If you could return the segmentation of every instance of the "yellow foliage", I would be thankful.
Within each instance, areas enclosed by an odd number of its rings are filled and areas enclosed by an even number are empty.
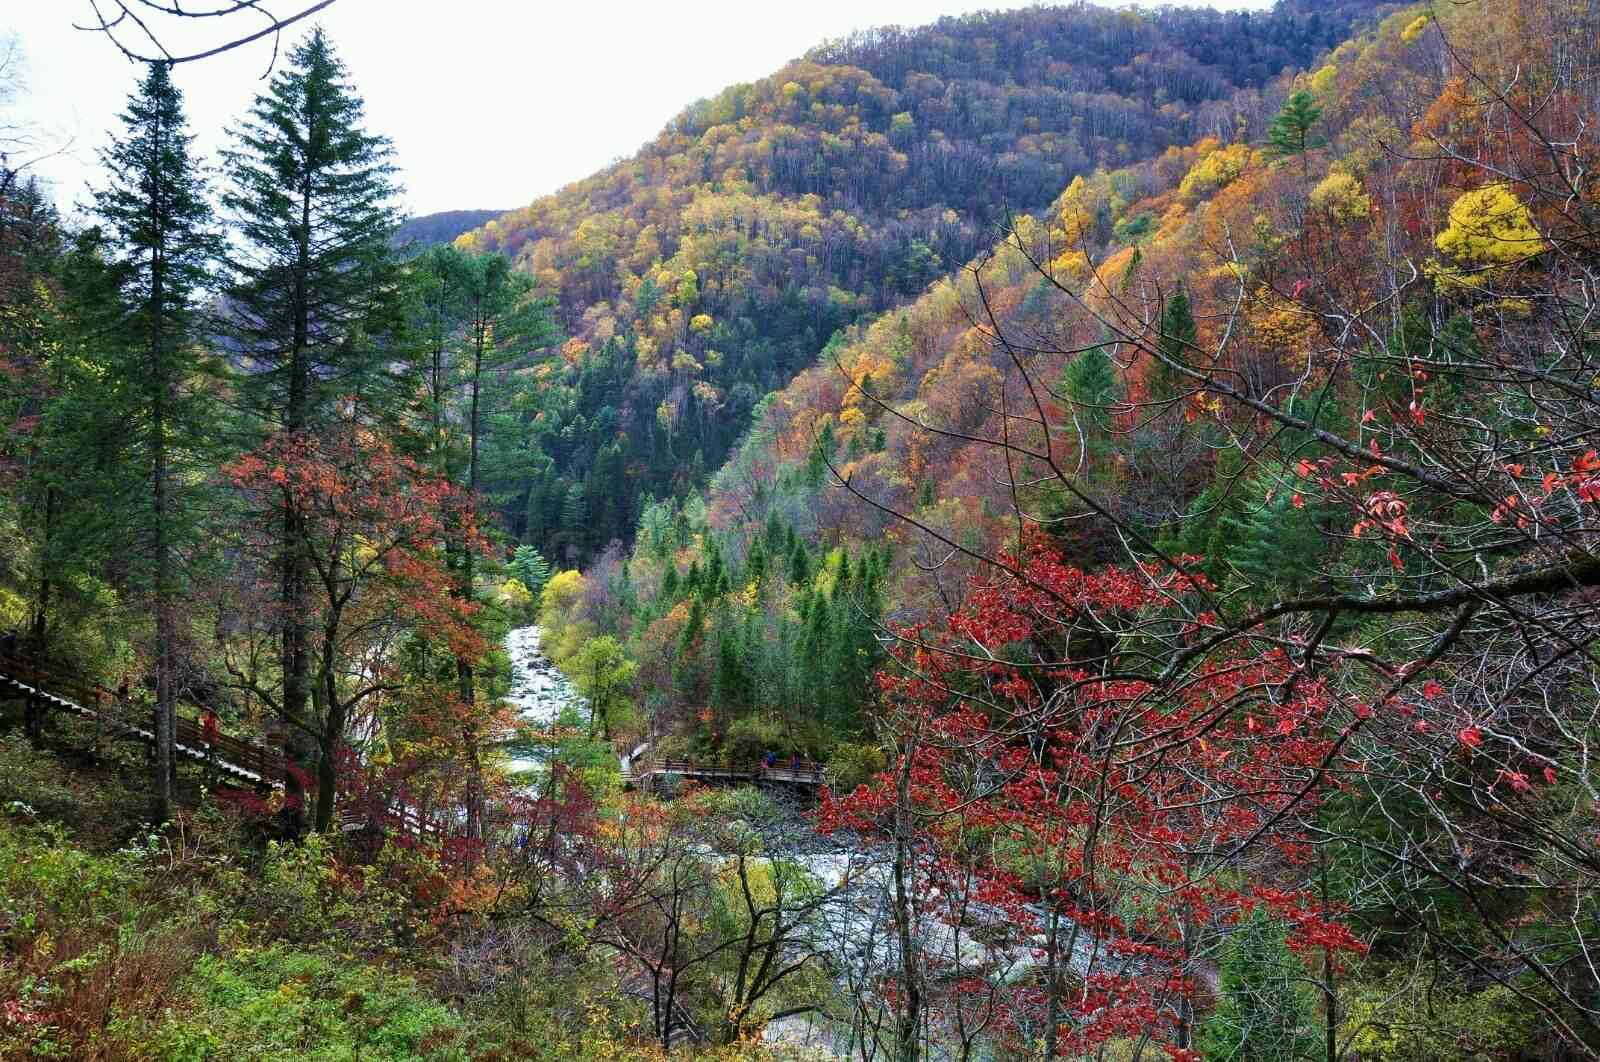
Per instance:
[[[1463,193],[1450,209],[1448,226],[1436,237],[1435,245],[1450,261],[1429,260],[1424,270],[1442,291],[1456,292],[1480,288],[1485,282],[1494,280],[1503,270],[1540,252],[1544,243],[1527,208],[1507,184],[1501,183]]]
[[[1338,67],[1330,63],[1324,66],[1313,74],[1310,80],[1311,91],[1319,96],[1325,96],[1337,78]]]
[[[1068,249],[1050,263],[1051,275],[1059,282],[1070,284],[1082,281],[1089,273],[1089,260],[1082,250]]]
[[[702,313],[694,316],[690,322],[690,330],[699,333],[709,332],[713,326],[713,318],[708,314]]]
[[[1251,160],[1251,150],[1247,144],[1237,143],[1207,153],[1193,166],[1180,183],[1179,194],[1186,198],[1197,198],[1208,194],[1230,183],[1242,173]]]
[[[1274,351],[1281,355],[1292,356],[1296,362],[1304,362],[1299,356],[1306,352],[1312,334],[1313,322],[1307,313],[1294,305],[1263,291],[1257,294],[1263,298],[1246,312],[1256,340],[1263,349]],[[1284,364],[1298,366],[1285,359]]]
[[[501,604],[509,608],[519,611],[526,610],[532,603],[532,594],[524,584],[519,580],[513,578],[505,581],[499,588],[498,597]]]
[[[590,344],[576,337],[572,337],[565,342],[561,349],[562,358],[570,364],[576,365],[590,349]]]
[[[1482,265],[1505,265],[1524,259],[1542,250],[1543,240],[1534,226],[1530,212],[1507,183],[1499,183],[1464,193],[1455,201],[1449,212],[1449,225],[1435,240],[1436,249],[1462,262]]]
[[[1403,42],[1409,45],[1419,39],[1426,29],[1430,20],[1427,13],[1419,16],[1406,26],[1400,35]]]
[[[1371,201],[1356,178],[1341,171],[1333,171],[1311,191],[1310,204],[1316,210],[1329,212],[1338,221],[1349,221],[1369,217],[1371,210]]]
[[[541,618],[547,613],[565,615],[585,589],[586,581],[582,573],[576,570],[564,570],[553,576],[547,583],[540,596]]]
[[[1078,248],[1092,221],[1093,214],[1089,197],[1089,188],[1082,175],[1074,178],[1068,188],[1059,199],[1061,230],[1059,234],[1061,240],[1070,248]]]

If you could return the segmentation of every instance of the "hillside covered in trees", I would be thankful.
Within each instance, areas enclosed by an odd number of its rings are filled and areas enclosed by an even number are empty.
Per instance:
[[[492,489],[513,533],[563,562],[584,559],[631,531],[646,498],[680,495],[720,466],[760,398],[812,363],[833,332],[914,297],[988,245],[1007,214],[1043,209],[1076,174],[1131,162],[1203,137],[1260,136],[1278,101],[1268,85],[1339,42],[1377,4],[1356,2],[1225,13],[1179,7],[1135,14],[1084,4],[975,15],[916,29],[872,31],[826,44],[760,82],[738,85],[688,108],[633,157],[490,223],[460,241],[467,250],[502,250],[559,301],[558,321],[569,337],[557,359],[531,370],[528,395],[502,396],[505,460],[491,471]]]
[[[1563,49],[1594,29],[1563,6],[1528,2],[1501,18],[1484,4],[1398,13],[1282,84],[1280,109],[1257,135],[1209,136],[1070,180],[1042,217],[1015,216],[1002,239],[913,303],[840,332],[817,362],[757,408],[747,434],[705,492],[647,508],[631,552],[609,554],[545,601],[544,621],[581,662],[587,637],[614,642],[637,667],[633,701],[666,754],[741,762],[767,748],[827,759],[842,788],[836,821],[896,839],[923,828],[930,884],[970,857],[986,867],[970,889],[1017,889],[1017,903],[1068,880],[1078,919],[1097,904],[1163,921],[1178,963],[1194,919],[1240,903],[1237,879],[1196,881],[1168,900],[1132,900],[1128,877],[1180,882],[1202,861],[1270,842],[1246,891],[1294,890],[1319,999],[1236,983],[1235,1022],[1252,1006],[1321,1013],[1326,1031],[1275,1025],[1278,1045],[1254,1056],[1248,1033],[1187,1028],[1180,1008],[1171,1034],[1210,1057],[1580,1057],[1529,1032],[1592,1013],[1585,929],[1556,927],[1595,880],[1582,761],[1592,740],[1596,472],[1588,282],[1596,253],[1584,125],[1597,100]],[[1131,976],[1097,999],[1109,1011],[1161,1005],[1148,982]],[[1450,983],[1456,1010],[1413,1011],[1428,984]],[[1056,858],[1104,860],[1104,895]],[[1101,818],[1097,857],[1071,831],[1088,806]],[[1028,852],[972,854],[999,829]],[[1091,797],[1111,764],[1125,764],[1127,788]],[[1553,1008],[1518,1032],[1507,1008]],[[1416,954],[1430,955],[1426,973],[1401,974]],[[1151,937],[1126,925],[1131,950]]]
[[[1600,333],[1600,12],[1568,0],[1478,0],[1381,12],[1294,0],[1262,15],[1039,8],[859,34],[689,111],[638,157],[450,244],[403,239],[402,176],[329,32],[293,21],[213,169],[201,164],[174,68],[228,52],[140,60],[83,210],[64,217],[19,164],[0,154],[0,936],[0,1058],[818,1062],[1522,1062],[1600,1058],[1600,776]],[[246,26],[262,7],[127,1],[146,15]],[[0,69],[0,146],[25,124],[26,93]],[[141,58],[122,21],[91,30]]]

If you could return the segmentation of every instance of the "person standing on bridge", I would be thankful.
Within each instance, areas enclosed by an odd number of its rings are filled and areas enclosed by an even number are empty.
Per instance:
[[[218,719],[215,713],[208,707],[203,709],[200,718],[202,737],[206,747],[206,754],[208,761],[214,764],[216,760],[216,746],[219,733]]]

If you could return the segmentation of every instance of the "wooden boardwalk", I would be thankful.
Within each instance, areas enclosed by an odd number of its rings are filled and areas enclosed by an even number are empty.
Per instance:
[[[70,712],[94,723],[110,736],[132,739],[153,747],[155,740],[155,710],[141,708],[106,688],[49,670],[33,661],[0,654],[0,685],[23,697],[34,699],[48,709]],[[277,751],[219,733],[209,744],[199,723],[180,715],[176,722],[176,754],[200,764],[233,781],[260,788],[283,787],[284,759]]]
[[[822,764],[809,761],[781,761],[770,767],[760,764],[740,766],[723,766],[703,764],[688,760],[651,760],[632,764],[624,776],[624,784],[640,788],[653,788],[660,783],[686,779],[713,784],[782,783],[814,787],[825,783],[825,769]]]
[[[36,701],[48,709],[69,712],[91,721],[109,736],[134,740],[151,747],[155,744],[155,708],[143,709],[104,687],[53,671],[31,660],[0,653],[0,688]],[[261,789],[283,789],[286,764],[282,754],[276,750],[218,733],[209,744],[198,722],[180,715],[176,721],[176,753],[233,782]],[[448,832],[445,826],[412,807],[396,803],[371,816],[341,812],[336,816],[341,831],[354,831],[374,825],[373,819],[415,836],[445,836]]]

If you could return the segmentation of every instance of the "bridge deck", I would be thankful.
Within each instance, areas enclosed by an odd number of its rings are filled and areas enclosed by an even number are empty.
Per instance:
[[[771,768],[761,764],[737,766],[708,765],[686,760],[659,760],[633,764],[624,776],[625,785],[649,786],[659,778],[686,778],[710,782],[730,783],[751,782],[779,782],[810,786],[821,786],[825,780],[825,767],[821,764],[808,761],[775,764]]]

